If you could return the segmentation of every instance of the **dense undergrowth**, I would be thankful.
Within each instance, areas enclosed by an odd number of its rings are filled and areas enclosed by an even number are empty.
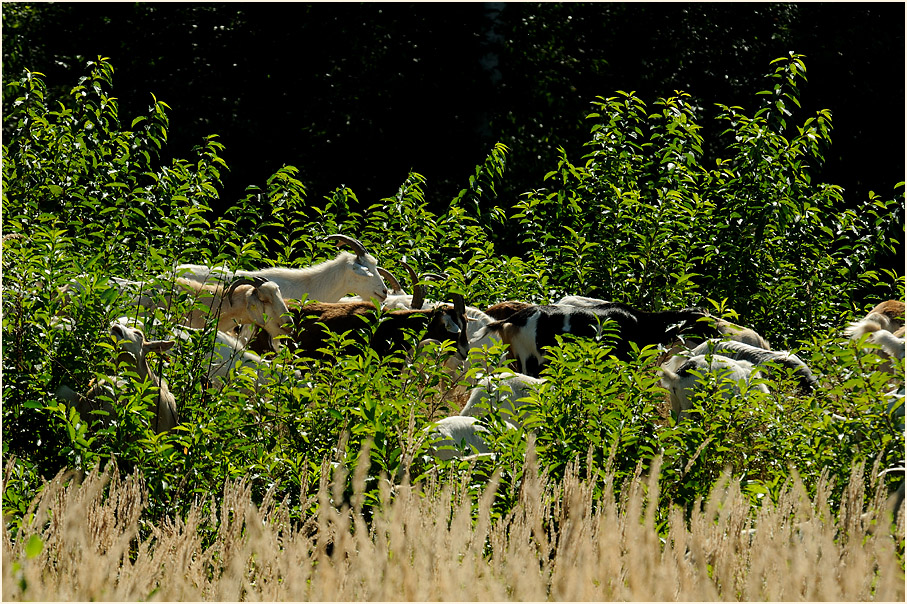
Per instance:
[[[93,377],[114,372],[108,326],[117,317],[137,314],[116,297],[109,278],[171,279],[174,265],[187,262],[254,268],[270,265],[305,266],[335,256],[336,248],[322,237],[338,231],[358,238],[395,274],[402,258],[423,271],[445,271],[449,278],[432,286],[431,298],[460,294],[480,308],[505,299],[547,303],[565,294],[593,295],[650,310],[700,306],[760,331],[776,349],[791,349],[809,364],[821,384],[812,396],[799,396],[786,380],[771,383],[771,395],[751,392],[731,403],[702,394],[693,421],[674,425],[654,367],[657,350],[645,349],[629,364],[609,358],[609,339],[566,341],[551,354],[547,383],[532,401],[526,429],[534,431],[539,471],[558,482],[572,464],[582,477],[610,476],[615,489],[662,457],[655,526],[665,534],[673,503],[690,513],[727,469],[751,503],[779,496],[794,471],[811,497],[825,483],[834,510],[855,464],[878,472],[904,458],[904,439],[884,394],[903,381],[903,365],[892,375],[878,371],[879,358],[851,344],[840,330],[882,299],[903,299],[903,279],[890,269],[895,241],[904,237],[903,183],[878,183],[883,192],[847,205],[840,187],[810,179],[831,142],[832,116],[826,111],[803,117],[798,107],[806,67],[796,54],[775,61],[753,109],[721,106],[714,157],[706,158],[696,113],[683,92],[648,104],[629,92],[595,100],[586,156],[561,158],[535,189],[502,205],[491,205],[495,186],[506,178],[507,147],[496,145],[443,215],[427,211],[421,174],[412,173],[391,196],[370,203],[343,186],[314,200],[286,165],[219,217],[210,212],[225,166],[216,135],[199,142],[191,158],[161,161],[171,125],[168,105],[154,97],[146,115],[120,116],[113,92],[113,66],[100,57],[64,99],[49,99],[41,73],[3,82],[16,101],[4,110],[3,184],[3,507],[9,532],[16,534],[43,482],[65,468],[88,472],[114,460],[122,473],[140,472],[148,492],[142,527],[198,509],[211,514],[226,483],[242,478],[255,502],[267,495],[285,503],[288,517],[300,522],[321,505],[317,490],[341,472],[346,488],[335,489],[330,505],[359,500],[365,519],[376,513],[385,479],[396,484],[448,480],[478,497],[495,471],[501,480],[488,509],[492,519],[507,517],[525,485],[527,434],[491,424],[493,457],[474,462],[437,462],[427,454],[426,423],[460,410],[432,346],[422,351],[418,371],[400,371],[399,359],[381,359],[369,351],[319,364],[278,357],[277,371],[299,370],[302,378],[252,396],[241,393],[242,375],[218,392],[202,381],[212,329],[152,362],[176,395],[182,425],[162,436],[150,431],[148,385],[134,384],[121,393],[115,423],[95,431],[53,397],[60,384],[83,390]],[[159,323],[148,335],[164,337],[189,299],[155,315]],[[67,302],[57,290],[75,279],[85,286]],[[362,493],[353,493],[353,467],[362,471]],[[892,486],[903,477],[893,472],[880,479]],[[214,539],[217,527],[202,527],[203,539]],[[590,480],[599,499],[604,482]]]

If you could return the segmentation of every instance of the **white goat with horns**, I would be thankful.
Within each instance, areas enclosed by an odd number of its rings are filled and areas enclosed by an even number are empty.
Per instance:
[[[348,245],[355,253],[342,252],[333,259],[306,268],[273,267],[250,271],[230,271],[223,267],[212,268],[204,265],[182,264],[176,267],[177,274],[186,279],[203,282],[211,279],[227,281],[240,276],[253,278],[258,277],[274,282],[279,286],[284,298],[296,300],[306,298],[323,302],[337,302],[349,292],[354,292],[365,300],[375,297],[382,302],[389,294],[375,259],[357,239],[340,234],[332,234],[325,238],[337,240],[338,245]]]

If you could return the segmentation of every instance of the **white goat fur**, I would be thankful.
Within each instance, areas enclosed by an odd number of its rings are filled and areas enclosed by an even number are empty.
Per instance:
[[[275,375],[272,364],[253,352],[244,349],[240,340],[226,333],[216,331],[212,350],[205,360],[207,367],[206,376],[218,390],[223,389],[225,381],[230,375],[231,371],[239,372],[250,368],[255,376],[255,391],[259,391],[277,382],[283,381],[283,376]],[[174,336],[187,342],[190,338],[190,333],[198,330],[182,328],[175,328]],[[294,370],[294,378],[299,379],[299,372]],[[245,388],[244,392],[251,392]]]
[[[490,451],[483,437],[488,431],[480,422],[479,418],[462,416],[451,416],[437,421],[432,424],[430,430],[430,436],[440,439],[432,444],[432,452],[438,459],[447,460],[477,454],[486,454]],[[516,427],[508,423],[507,426],[512,429]]]
[[[460,412],[460,416],[483,417],[492,409],[496,409],[502,420],[511,422],[518,425],[522,425],[519,416],[519,408],[525,404],[525,400],[546,381],[542,378],[536,378],[527,375],[509,372],[505,372],[480,379],[475,387],[471,391],[466,404]]]
[[[151,309],[154,305],[152,294],[157,295],[163,292],[163,286],[140,281],[135,281],[117,277],[108,277],[108,283],[116,288],[120,297],[128,296],[127,304],[136,305]],[[87,287],[80,281],[89,279],[90,275],[82,274],[72,280],[67,284],[59,288],[58,291],[65,304],[71,304],[73,292],[85,292]]]
[[[700,355],[715,354],[724,357],[749,362],[771,374],[773,364],[793,371],[792,376],[797,382],[801,392],[806,393],[812,392],[817,386],[816,379],[809,368],[798,356],[787,351],[774,351],[765,349],[734,340],[723,340],[711,339],[705,341],[689,351],[683,350],[660,365],[670,371],[674,371],[690,358]]]
[[[592,307],[605,304],[609,304],[610,302],[602,299],[571,295],[569,296],[565,296],[556,302],[552,303],[555,305],[563,305],[583,307]]]
[[[278,284],[270,281],[257,286],[249,284],[238,285],[230,296],[226,295],[225,286],[221,284],[199,283],[178,277],[177,283],[198,295],[201,303],[210,308],[209,313],[193,309],[181,324],[194,328],[205,328],[209,315],[218,316],[217,331],[228,332],[238,325],[259,325],[270,335],[275,351],[280,351],[280,343],[276,336],[289,335],[292,322],[287,305]]]
[[[157,433],[165,432],[176,426],[179,420],[174,396],[170,392],[165,380],[160,379],[152,370],[147,361],[147,354],[151,352],[164,352],[174,345],[174,341],[146,340],[142,331],[125,325],[120,322],[113,322],[110,327],[110,333],[117,341],[120,352],[117,357],[118,364],[129,363],[132,370],[136,373],[140,380],[148,379],[158,390],[157,405],[152,423],[152,429]],[[64,400],[68,406],[74,406],[82,417],[87,421],[92,410],[103,410],[112,416],[115,412],[109,402],[98,400],[103,390],[103,384],[93,383],[86,394],[82,395],[76,393],[66,386],[61,386],[56,393],[57,397]],[[107,378],[119,388],[125,387],[126,383],[124,377]]]
[[[877,305],[861,320],[849,324],[844,333],[856,341],[864,334],[872,331],[883,330],[894,332],[904,326],[905,303],[895,300],[888,300]]]
[[[229,281],[238,276],[260,277],[277,283],[285,298],[298,300],[306,297],[310,300],[324,302],[337,302],[351,291],[365,300],[375,297],[381,302],[386,298],[388,291],[383,279],[377,270],[377,261],[370,253],[362,256],[343,251],[334,258],[309,267],[302,268],[274,267],[251,271],[230,271],[225,267],[212,268],[203,265],[183,264],[176,267],[178,274],[186,279],[202,282],[212,279]]]
[[[902,360],[905,358],[905,339],[894,335],[890,330],[881,327],[878,321],[863,321],[852,324],[847,333],[855,340],[859,340],[864,335],[868,333],[867,342],[880,346],[886,355],[895,359]]]
[[[485,326],[495,320],[478,308],[466,306],[468,347],[469,353],[466,359],[462,361],[454,356],[449,357],[444,364],[448,372],[453,375],[458,374],[466,375],[474,362],[480,362],[487,365],[484,355],[479,355],[477,351],[491,348],[502,343],[498,334],[494,332],[488,333],[484,330]],[[465,394],[468,385],[472,385],[476,383],[475,379],[469,378],[462,382],[454,385],[451,394],[453,398],[458,399]]]
[[[269,333],[275,350],[279,352],[280,344],[276,336],[288,334],[291,321],[286,303],[278,284],[269,280],[260,285],[242,284],[237,286],[230,296],[226,296],[226,285],[222,283],[209,283],[178,277],[175,281],[176,285],[196,296],[196,301],[210,310],[193,309],[181,321],[182,325],[193,328],[204,328],[210,315],[218,317],[217,330],[229,333],[237,325],[257,325]],[[148,309],[169,307],[174,294],[166,292],[164,283],[139,282],[113,277],[108,280],[117,288],[121,295],[130,295],[128,303]],[[70,291],[84,291],[84,286],[76,279],[69,284],[61,288],[60,292],[66,302],[70,302]],[[246,330],[248,340],[251,330]],[[139,291],[147,292],[140,295]]]
[[[701,383],[701,379],[691,371],[701,373],[704,377],[706,373],[716,374],[719,381],[719,395],[726,400],[740,394],[739,384],[741,380],[749,385],[752,379],[760,377],[759,372],[754,370],[753,364],[747,361],[730,359],[719,355],[697,355],[685,361],[675,373],[669,369],[662,368],[661,385],[668,391],[671,404],[678,422],[685,418],[686,412],[693,406],[691,398]],[[768,393],[767,387],[763,384],[752,384],[749,388]]]
[[[889,356],[895,359],[903,361],[905,357],[905,339],[896,336],[887,330],[881,329],[871,333],[869,340],[873,343],[880,346]]]

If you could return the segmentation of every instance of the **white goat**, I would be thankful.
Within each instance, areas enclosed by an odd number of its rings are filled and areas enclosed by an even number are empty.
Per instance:
[[[471,391],[467,402],[460,412],[460,416],[483,417],[491,410],[496,410],[502,420],[521,426],[522,423],[519,418],[519,408],[525,404],[525,400],[546,381],[542,378],[535,378],[531,376],[509,372],[505,372],[481,378]]]
[[[194,309],[183,319],[182,324],[193,328],[202,328],[206,326],[210,314],[218,318],[217,331],[229,332],[236,326],[257,325],[265,330],[271,337],[272,348],[279,353],[280,347],[278,336],[287,335],[291,332],[292,320],[278,284],[259,278],[239,277],[227,288],[220,284],[202,283],[177,278],[177,283],[197,296],[197,301],[209,310]]]
[[[592,307],[610,304],[610,301],[582,296],[575,296],[571,295],[562,297],[561,299],[553,303],[555,305],[564,305],[582,307]]]
[[[141,306],[145,308],[152,308],[155,304],[155,299],[163,293],[164,285],[115,277],[108,277],[107,282],[111,289],[116,289],[120,298],[125,298],[127,304]],[[72,279],[67,284],[60,287],[58,291],[65,305],[72,303],[73,293],[86,291],[86,287],[83,282],[91,278],[89,275],[83,274]]]
[[[237,276],[258,277],[277,283],[285,298],[296,300],[306,298],[323,302],[337,302],[349,292],[353,292],[367,300],[373,297],[382,302],[387,296],[388,290],[378,270],[377,261],[357,239],[334,233],[327,238],[337,240],[338,245],[347,245],[354,249],[355,253],[342,252],[335,258],[310,267],[302,268],[274,267],[251,271],[230,271],[223,267],[212,268],[203,265],[183,264],[176,267],[177,274],[187,279],[202,282],[212,279],[228,281]]]
[[[904,304],[896,301],[888,301],[876,306],[865,318],[860,321],[852,323],[845,329],[845,334],[850,336],[854,341],[860,341],[866,335],[865,342],[882,348],[876,353],[885,360],[877,367],[881,372],[894,373],[894,363],[899,361],[902,365],[905,357],[905,345],[903,320]]]
[[[278,284],[261,278],[239,277],[228,288],[220,283],[205,283],[183,278],[176,278],[175,284],[195,297],[196,306],[180,321],[183,326],[201,328],[207,324],[209,316],[217,317],[217,329],[226,332],[243,325],[258,325],[272,336],[287,335],[291,324],[287,306]],[[119,291],[121,296],[128,296],[128,303],[148,309],[171,307],[175,294],[165,290],[170,286],[163,283],[137,282],[111,276],[108,281]],[[77,279],[59,290],[68,304],[72,291],[84,291],[85,286]],[[272,338],[274,349],[279,352],[279,340]]]
[[[673,411],[679,423],[686,416],[686,412],[693,407],[691,397],[707,373],[715,374],[718,380],[718,394],[726,400],[740,394],[739,384],[741,380],[750,385],[750,389],[768,393],[764,384],[751,384],[751,380],[761,376],[748,361],[732,359],[717,355],[697,355],[687,360],[674,372],[669,369],[662,368],[661,384],[668,392]]]
[[[466,306],[467,330],[467,344],[468,354],[462,359],[455,356],[449,357],[444,363],[445,370],[453,377],[459,376],[464,378],[453,385],[449,394],[452,399],[459,400],[464,397],[468,386],[477,384],[476,377],[470,377],[470,370],[476,362],[482,367],[488,368],[489,360],[487,354],[482,354],[482,350],[489,350],[496,346],[500,346],[502,342],[500,335],[495,332],[484,330],[485,326],[495,321],[494,319],[479,309],[474,307]]]
[[[881,329],[872,332],[868,339],[873,343],[881,347],[884,352],[889,356],[898,360],[903,361],[905,357],[905,339],[903,336],[899,337],[895,334],[893,334],[887,330]]]
[[[437,421],[432,424],[430,430],[430,436],[436,441],[432,443],[431,449],[434,456],[439,459],[446,460],[477,454],[488,454],[490,451],[482,435],[488,435],[488,430],[481,424],[479,418],[463,416],[450,416]],[[512,424],[504,422],[509,429],[516,429]]]
[[[862,321],[853,324],[846,332],[855,340],[860,340],[864,335],[868,334],[866,341],[881,347],[883,353],[889,357],[899,360],[905,359],[905,340],[903,336],[903,327],[899,328],[900,337],[887,329],[881,327],[878,322],[872,321]]]
[[[218,390],[223,389],[225,381],[230,375],[231,370],[238,372],[247,369],[251,369],[255,376],[254,390],[259,391],[270,386],[276,382],[284,382],[283,376],[275,374],[272,364],[253,352],[244,349],[242,343],[236,338],[226,333],[217,331],[210,353],[206,355],[204,362],[207,366],[206,376]],[[189,341],[193,332],[197,333],[201,330],[178,328],[173,331],[175,336],[184,341]],[[293,376],[297,382],[300,378],[299,371],[294,371]],[[244,388],[244,392],[251,392]]]
[[[786,351],[773,351],[734,340],[726,340],[710,339],[700,344],[692,350],[681,352],[662,364],[662,368],[673,372],[688,359],[699,355],[716,354],[731,359],[746,361],[768,372],[771,372],[771,364],[791,369],[802,393],[807,394],[815,390],[817,386],[817,381],[810,369],[798,356]]]
[[[165,432],[176,426],[179,420],[174,396],[170,392],[166,382],[158,377],[152,370],[147,361],[147,356],[151,351],[160,353],[170,349],[176,342],[157,340],[148,341],[141,330],[129,327],[119,322],[113,322],[110,327],[110,334],[116,339],[119,352],[117,359],[117,364],[128,363],[128,369],[135,372],[140,380],[149,380],[158,391],[157,404],[152,422],[152,429],[157,433]],[[92,411],[102,410],[113,416],[115,411],[109,402],[98,399],[105,389],[103,384],[93,381],[85,395],[78,394],[66,386],[59,386],[55,395],[66,402],[67,406],[75,407],[83,419],[87,421]],[[118,389],[126,386],[124,378],[107,378],[114,383]]]

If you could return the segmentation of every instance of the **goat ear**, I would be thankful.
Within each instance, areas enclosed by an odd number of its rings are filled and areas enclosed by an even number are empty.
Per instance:
[[[272,298],[270,294],[264,291],[260,288],[257,288],[253,291],[253,295],[257,297],[259,301],[263,304],[268,304],[272,302]]]
[[[149,351],[159,352],[163,352],[168,350],[172,348],[175,344],[175,340],[169,340],[165,341],[161,340],[154,340],[156,341],[145,342],[144,348]]]
[[[353,262],[353,270],[358,273],[370,278],[374,277],[374,273],[371,271],[369,266],[368,266],[357,257]]]

